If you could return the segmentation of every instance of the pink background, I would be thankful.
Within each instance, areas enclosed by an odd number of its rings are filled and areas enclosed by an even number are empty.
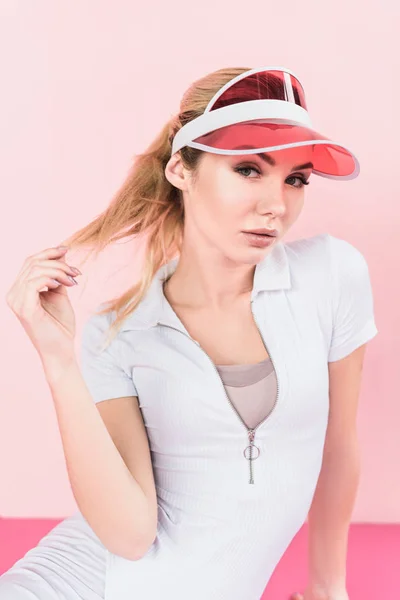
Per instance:
[[[362,477],[352,522],[400,522],[399,368],[398,364],[400,283],[398,237],[400,223],[398,142],[400,131],[395,112],[399,97],[399,9],[394,1],[367,5],[360,1],[331,3],[311,2],[258,3],[206,2],[194,4],[183,2],[148,4],[123,1],[17,2],[1,1],[0,37],[1,85],[1,234],[0,329],[1,333],[0,434],[0,516],[65,517],[77,508],[69,484],[55,412],[39,358],[27,335],[4,299],[27,256],[59,242],[102,212],[123,180],[135,153],[144,149],[179,106],[180,96],[192,81],[219,67],[285,66],[294,71],[303,83],[313,124],[318,131],[350,147],[361,162],[361,174],[355,181],[339,182],[312,176],[301,217],[284,239],[288,240],[328,232],[351,242],[362,251],[369,264],[374,293],[376,321],[379,333],[367,349],[359,409],[359,437],[362,449]],[[76,311],[78,325],[77,352],[82,322],[98,304],[126,288],[137,276],[142,254],[135,241],[108,250],[96,263],[86,267],[80,285],[69,292]]]

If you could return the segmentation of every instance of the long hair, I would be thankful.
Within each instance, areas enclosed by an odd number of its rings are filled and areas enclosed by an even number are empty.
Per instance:
[[[137,154],[125,180],[105,210],[91,222],[63,241],[71,250],[87,247],[91,248],[90,256],[93,252],[96,257],[106,246],[123,238],[148,234],[145,245],[145,259],[139,281],[121,295],[105,302],[106,308],[95,314],[104,314],[110,311],[115,311],[116,317],[109,329],[108,344],[117,333],[126,317],[133,312],[147,292],[158,269],[180,253],[183,239],[184,216],[182,192],[170,183],[165,176],[165,167],[171,155],[172,139],[183,125],[201,115],[209,102],[218,90],[233,78],[250,69],[248,68],[224,68],[211,73],[192,83],[182,97],[179,113],[166,123],[158,135],[143,153]],[[203,151],[185,146],[180,151],[183,165],[195,179]]]

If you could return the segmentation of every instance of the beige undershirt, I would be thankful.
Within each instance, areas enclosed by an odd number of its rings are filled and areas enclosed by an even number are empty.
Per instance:
[[[227,394],[235,408],[249,428],[253,428],[266,418],[272,410],[276,401],[277,391],[277,385],[276,374],[271,359],[268,358],[259,363],[239,365],[215,365],[222,380]]]

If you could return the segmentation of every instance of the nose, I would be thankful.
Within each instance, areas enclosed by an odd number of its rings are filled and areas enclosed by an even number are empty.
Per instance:
[[[260,214],[272,214],[276,216],[281,217],[285,214],[286,210],[286,199],[285,192],[282,185],[280,183],[276,185],[270,186],[264,192],[258,203],[258,210]]]

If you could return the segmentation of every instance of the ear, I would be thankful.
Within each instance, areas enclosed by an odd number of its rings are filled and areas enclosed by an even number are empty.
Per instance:
[[[180,154],[179,152],[176,152],[169,160],[165,168],[165,175],[168,181],[174,186],[182,191],[186,191],[188,186],[188,174],[183,165]]]

